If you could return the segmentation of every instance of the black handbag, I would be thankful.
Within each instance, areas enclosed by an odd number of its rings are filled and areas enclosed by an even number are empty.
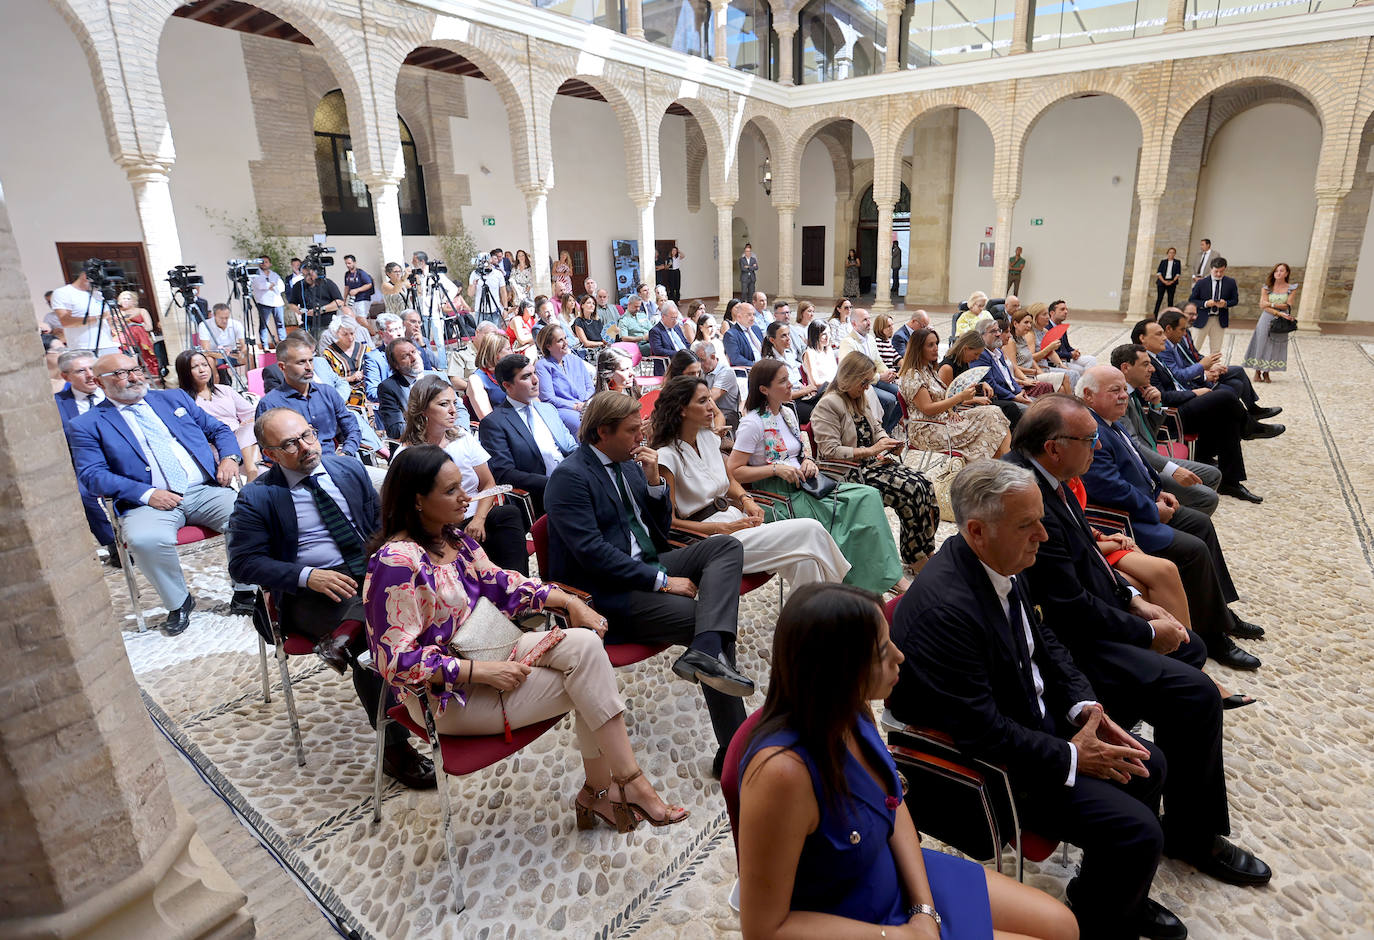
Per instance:
[[[1272,336],[1276,334],[1280,335],[1293,332],[1297,329],[1297,325],[1296,321],[1276,314],[1272,316],[1271,322],[1269,326],[1269,332]]]
[[[838,481],[819,470],[814,477],[803,479],[800,486],[802,491],[818,499],[824,500],[833,493],[838,485]]]

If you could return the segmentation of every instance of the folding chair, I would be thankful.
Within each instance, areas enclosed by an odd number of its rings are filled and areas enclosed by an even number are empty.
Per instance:
[[[141,604],[141,599],[134,568],[134,561],[123,530],[120,516],[116,513],[113,500],[109,498],[101,498],[102,505],[111,523],[115,536],[115,544],[120,560],[137,625],[137,632],[141,633],[146,632],[147,628]],[[189,525],[179,528],[177,535],[177,546],[194,544],[220,537],[221,533],[207,527]]]

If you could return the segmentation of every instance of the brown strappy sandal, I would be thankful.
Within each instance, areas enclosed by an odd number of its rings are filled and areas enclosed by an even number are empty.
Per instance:
[[[642,769],[638,769],[632,774],[623,778],[612,775],[612,780],[620,790],[620,799],[614,802],[618,830],[622,832],[632,831],[640,819],[655,827],[665,827],[681,822],[690,816],[690,812],[683,807],[668,806],[667,815],[661,818],[654,818],[643,807],[627,799],[626,786],[643,775]]]
[[[610,817],[595,808],[594,803],[607,797],[608,787],[597,791],[588,784],[584,784],[578,795],[587,794],[593,802],[593,805],[584,805],[575,798],[574,804],[577,830],[590,830],[594,828],[598,819],[621,832],[628,831],[621,828],[619,821],[620,817],[618,805],[613,803],[613,813]]]

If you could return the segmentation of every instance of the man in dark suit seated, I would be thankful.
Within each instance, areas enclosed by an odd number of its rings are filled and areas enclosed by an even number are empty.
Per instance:
[[[1129,514],[1139,548],[1173,561],[1178,568],[1189,602],[1190,615],[1195,629],[1206,640],[1210,657],[1235,669],[1258,669],[1260,660],[1236,646],[1229,636],[1257,639],[1265,635],[1262,627],[1242,621],[1226,605],[1239,599],[1215,531],[1209,516],[1181,506],[1175,498],[1162,490],[1156,472],[1138,456],[1121,421],[1128,402],[1128,385],[1119,370],[1095,365],[1080,381],[1079,392],[1095,420],[1099,445],[1081,476],[1090,502]]]
[[[242,455],[233,434],[223,422],[207,414],[182,390],[150,391],[141,366],[131,357],[116,352],[98,358],[93,367],[107,397],[71,422],[66,430],[80,484],[96,496],[114,498],[124,535],[140,569],[153,585],[169,613],[161,630],[171,637],[186,631],[196,601],[187,588],[177,552],[177,532],[183,525],[200,525],[224,533],[227,541],[233,541],[227,527],[236,495],[229,485],[238,474]],[[235,583],[230,614],[251,614],[253,598],[252,584]]]
[[[1204,358],[1193,343],[1189,333],[1189,319],[1186,312],[1170,307],[1156,318],[1165,333],[1166,347],[1160,357],[1180,383],[1189,388],[1229,388],[1243,403],[1252,419],[1259,421],[1274,417],[1282,412],[1282,407],[1261,407],[1258,402],[1258,395],[1244,369],[1238,366],[1225,366],[1220,364],[1221,354],[1215,351]],[[1190,301],[1188,308],[1196,312],[1196,305]]]
[[[387,359],[393,373],[379,384],[377,413],[388,438],[399,438],[405,427],[405,414],[411,388],[423,374],[437,374],[448,380],[448,376],[425,368],[421,352],[405,338],[391,341],[386,348]],[[457,403],[457,425],[466,428],[471,421],[461,399]]]
[[[344,400],[334,388],[315,379],[315,344],[307,333],[298,331],[289,335],[277,345],[278,360],[284,379],[284,384],[264,394],[258,403],[256,413],[260,416],[272,408],[285,407],[298,412],[318,432],[323,450],[326,454],[356,455],[361,447],[361,431],[356,417],[347,407]]]
[[[982,353],[971,363],[971,367],[987,367],[984,381],[993,389],[994,396],[992,403],[1002,410],[1013,429],[1019,421],[1022,413],[1031,402],[1003,354],[1004,330],[998,319],[989,314],[980,316],[974,325],[984,340],[985,347]]]
[[[689,349],[690,344],[687,340],[679,324],[680,312],[675,303],[670,300],[665,302],[660,306],[658,320],[649,331],[648,338],[651,356],[671,357],[676,352]]]
[[[756,318],[755,308],[749,303],[741,302],[733,308],[734,325],[722,335],[722,342],[730,365],[734,367],[750,367],[760,358],[764,333],[755,322]]]
[[[490,456],[489,466],[495,481],[527,490],[533,499],[535,517],[544,514],[544,495],[549,476],[560,462],[577,448],[577,444],[566,429],[555,408],[538,398],[538,376],[533,364],[525,355],[516,354],[503,357],[494,367],[493,376],[508,397],[480,422],[478,434],[482,447]]]
[[[741,698],[754,692],[754,683],[735,668],[735,646],[743,548],[730,536],[715,536],[672,550],[666,540],[672,512],[666,483],[659,474],[656,452],[644,444],[640,411],[635,399],[609,390],[593,396],[585,410],[579,434],[582,446],[552,471],[545,493],[549,525],[549,578],[590,592],[593,605],[609,619],[606,643],[625,642],[685,644],[688,648],[671,667],[678,677],[701,684],[718,745],[712,772],[719,775],[729,741],[746,716]]]
[[[1244,487],[1246,472],[1241,444],[1253,424],[1258,427],[1235,394],[1228,389],[1186,389],[1158,357],[1166,347],[1163,329],[1155,320],[1141,320],[1132,328],[1131,342],[1146,349],[1153,370],[1150,374],[1150,383],[1159,390],[1161,405],[1178,409],[1185,433],[1197,434],[1196,457],[1203,462],[1215,462],[1223,477],[1217,493],[1259,504],[1264,499]],[[1258,436],[1275,436],[1262,431]]]
[[[1084,850],[1080,873],[1066,892],[1084,938],[1184,938],[1186,927],[1147,895],[1162,852],[1189,862],[1211,876],[1236,884],[1264,884],[1270,877],[1268,866],[1222,837],[1230,829],[1224,792],[1185,793],[1169,785],[1162,749],[1131,736],[1108,716],[1091,684],[1041,616],[1021,576],[1034,562],[1047,533],[1040,522],[1045,508],[1033,472],[1002,461],[978,461],[962,470],[950,489],[958,529],[922,571],[897,608],[890,637],[906,657],[889,706],[900,720],[936,727],[952,736],[962,751],[1007,766],[1023,826],[1047,837],[1071,842]],[[1163,820],[1157,815],[1161,794],[1166,795]],[[1221,733],[1219,722],[1198,738]]]
[[[68,386],[54,395],[65,435],[71,421],[104,399],[104,393],[95,377],[94,365],[95,357],[91,351],[78,349],[65,351],[58,357],[58,366]],[[99,544],[107,550],[107,564],[120,568],[120,558],[109,519],[98,497],[85,488],[78,479],[78,490],[90,530]]]
[[[365,621],[361,592],[366,570],[366,541],[379,526],[379,500],[366,472],[359,461],[323,454],[320,441],[313,428],[294,410],[276,407],[257,417],[254,427],[256,439],[273,466],[239,493],[230,523],[235,537],[227,552],[230,575],[273,593],[283,630],[317,639],[315,652],[341,675],[351,664],[353,684],[370,723],[375,727],[375,712],[382,689],[381,676],[357,662],[357,655],[367,648],[364,630],[349,642],[347,637],[333,637],[333,631],[346,620]],[[394,723],[388,727],[383,770],[411,788],[432,788],[436,783],[432,762],[411,748],[404,728]],[[272,636],[261,607],[255,614],[255,626],[270,643]]]
[[[1210,353],[1220,353],[1225,329],[1229,326],[1229,312],[1240,303],[1236,280],[1226,274],[1227,262],[1225,258],[1215,256],[1210,262],[1208,275],[1194,281],[1188,302],[1198,304],[1198,316],[1196,326],[1208,343]]]

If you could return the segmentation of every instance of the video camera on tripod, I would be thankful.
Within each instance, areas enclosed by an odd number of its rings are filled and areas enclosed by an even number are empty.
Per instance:
[[[113,301],[121,288],[127,280],[127,276],[123,269],[110,260],[91,258],[82,263],[82,270],[91,288],[91,292],[100,295],[105,301]]]
[[[319,276],[324,276],[327,268],[335,263],[334,248],[318,244],[311,244],[307,250],[306,257],[302,260],[301,267],[302,271],[312,270]]]

